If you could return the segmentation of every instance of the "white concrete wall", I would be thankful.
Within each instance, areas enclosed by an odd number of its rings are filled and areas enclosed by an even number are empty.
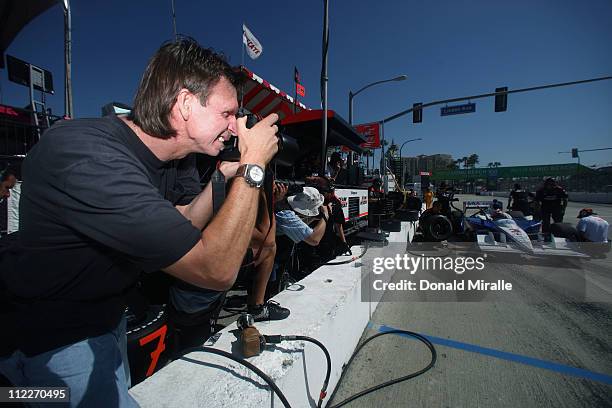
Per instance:
[[[361,269],[359,261],[354,261],[349,264],[321,267],[297,284],[273,298],[291,310],[291,316],[287,320],[257,323],[256,327],[264,334],[305,335],[315,338],[323,343],[330,352],[332,360],[332,373],[327,391],[330,396],[340,377],[342,367],[354,350],[371,316],[377,305],[377,301],[361,302]],[[263,386],[264,382],[246,368],[230,360],[206,353],[195,352],[171,363],[148,379],[132,388],[130,392],[142,407],[278,407],[283,405],[279,399]],[[326,369],[325,359],[322,351],[310,343],[298,342],[284,342],[248,360],[269,375],[284,393],[293,407],[310,407],[316,405]],[[213,346],[240,356],[236,326],[232,324],[221,332],[221,337]],[[389,242],[404,242],[415,233],[410,223],[403,222],[401,232],[389,234]],[[361,254],[362,248],[356,246],[351,249],[355,255]],[[382,249],[374,247],[369,249],[370,254]]]

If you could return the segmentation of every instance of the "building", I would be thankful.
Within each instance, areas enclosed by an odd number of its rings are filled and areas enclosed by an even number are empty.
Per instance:
[[[467,192],[475,192],[483,188],[488,190],[507,191],[511,189],[514,183],[519,183],[524,188],[530,191],[534,191],[540,187],[544,179],[550,177],[554,178],[565,188],[569,191],[605,191],[606,185],[612,185],[612,172],[608,172],[605,168],[594,170],[586,166],[575,163],[522,166],[509,166],[493,168],[445,169],[434,171],[431,178],[434,183],[444,182],[449,185],[453,185]]]
[[[421,171],[432,172],[432,173],[439,170],[448,170],[453,161],[451,154],[434,154],[432,155],[421,155],[414,157],[391,157],[391,166],[396,176],[401,176],[404,182],[413,180],[413,176],[418,176]]]

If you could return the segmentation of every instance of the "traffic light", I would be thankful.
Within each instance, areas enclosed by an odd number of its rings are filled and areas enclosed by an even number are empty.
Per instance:
[[[421,123],[422,121],[422,107],[421,109],[422,103],[416,103],[414,104],[413,105],[413,112],[412,110],[413,116],[413,123]]]
[[[572,148],[571,152],[572,156],[572,158],[576,158],[580,157],[578,155],[578,149],[576,148]]]
[[[507,110],[507,94],[502,94],[500,95],[496,95],[495,98],[495,112],[503,112]],[[495,93],[502,92],[506,92],[508,91],[508,87],[501,87],[495,89]]]

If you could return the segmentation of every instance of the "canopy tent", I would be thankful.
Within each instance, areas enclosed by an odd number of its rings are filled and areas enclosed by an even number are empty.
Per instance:
[[[285,132],[299,140],[301,148],[307,143],[320,144],[322,129],[323,110],[311,110],[301,103],[295,104],[294,98],[243,66],[241,66],[240,71],[245,80],[242,91],[242,102],[244,107],[250,111],[264,117],[271,113],[278,113]],[[361,153],[360,144],[367,140],[358,133],[343,119],[335,112],[330,110],[327,115],[329,135],[327,142],[327,146],[348,146],[351,150]]]
[[[327,110],[328,130],[327,146],[346,146],[351,150],[360,154],[362,153],[361,144],[368,140],[360,134],[333,110]],[[295,114],[284,119],[281,123],[286,132],[292,136],[299,139],[313,138],[320,140],[322,131],[323,121],[323,110],[308,110]]]
[[[0,68],[4,68],[4,53],[21,30],[33,19],[51,7],[61,2],[57,0],[3,0],[0,4]]]
[[[294,98],[249,70],[245,67],[241,65],[240,72],[245,80],[241,90],[243,107],[263,118],[271,113],[277,113],[281,120],[293,114],[308,109],[304,104],[300,103],[295,104]]]

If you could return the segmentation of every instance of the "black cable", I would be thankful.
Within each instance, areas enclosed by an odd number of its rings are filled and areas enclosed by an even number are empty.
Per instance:
[[[326,358],[327,366],[326,376],[323,385],[322,385],[317,407],[320,408],[322,407],[323,400],[324,400],[327,394],[326,390],[329,383],[330,378],[331,374],[331,357],[327,349],[322,343],[315,339],[310,337],[298,335],[299,336],[282,336],[282,340],[300,340],[310,342],[318,346],[324,353]]]
[[[223,350],[213,348],[204,346],[193,347],[183,350],[181,357],[191,352],[198,351],[219,355],[230,359],[246,367],[255,373],[269,385],[279,398],[283,404],[285,408],[291,408],[290,404],[282,392],[270,377],[258,368],[249,362],[245,360],[235,356],[230,353]]]
[[[356,394],[335,405],[326,407],[329,408],[338,408],[345,405],[354,400],[375,391],[386,387],[418,376],[424,373],[433,367],[437,359],[437,354],[434,346],[427,338],[417,333],[403,330],[390,330],[375,335],[369,338],[365,341],[357,348],[343,368],[343,374],[348,367],[362,348],[368,343],[374,339],[383,335],[392,334],[405,334],[421,341],[430,349],[432,357],[430,363],[424,368],[418,371],[402,377],[382,383],[378,385],[371,387]]]

